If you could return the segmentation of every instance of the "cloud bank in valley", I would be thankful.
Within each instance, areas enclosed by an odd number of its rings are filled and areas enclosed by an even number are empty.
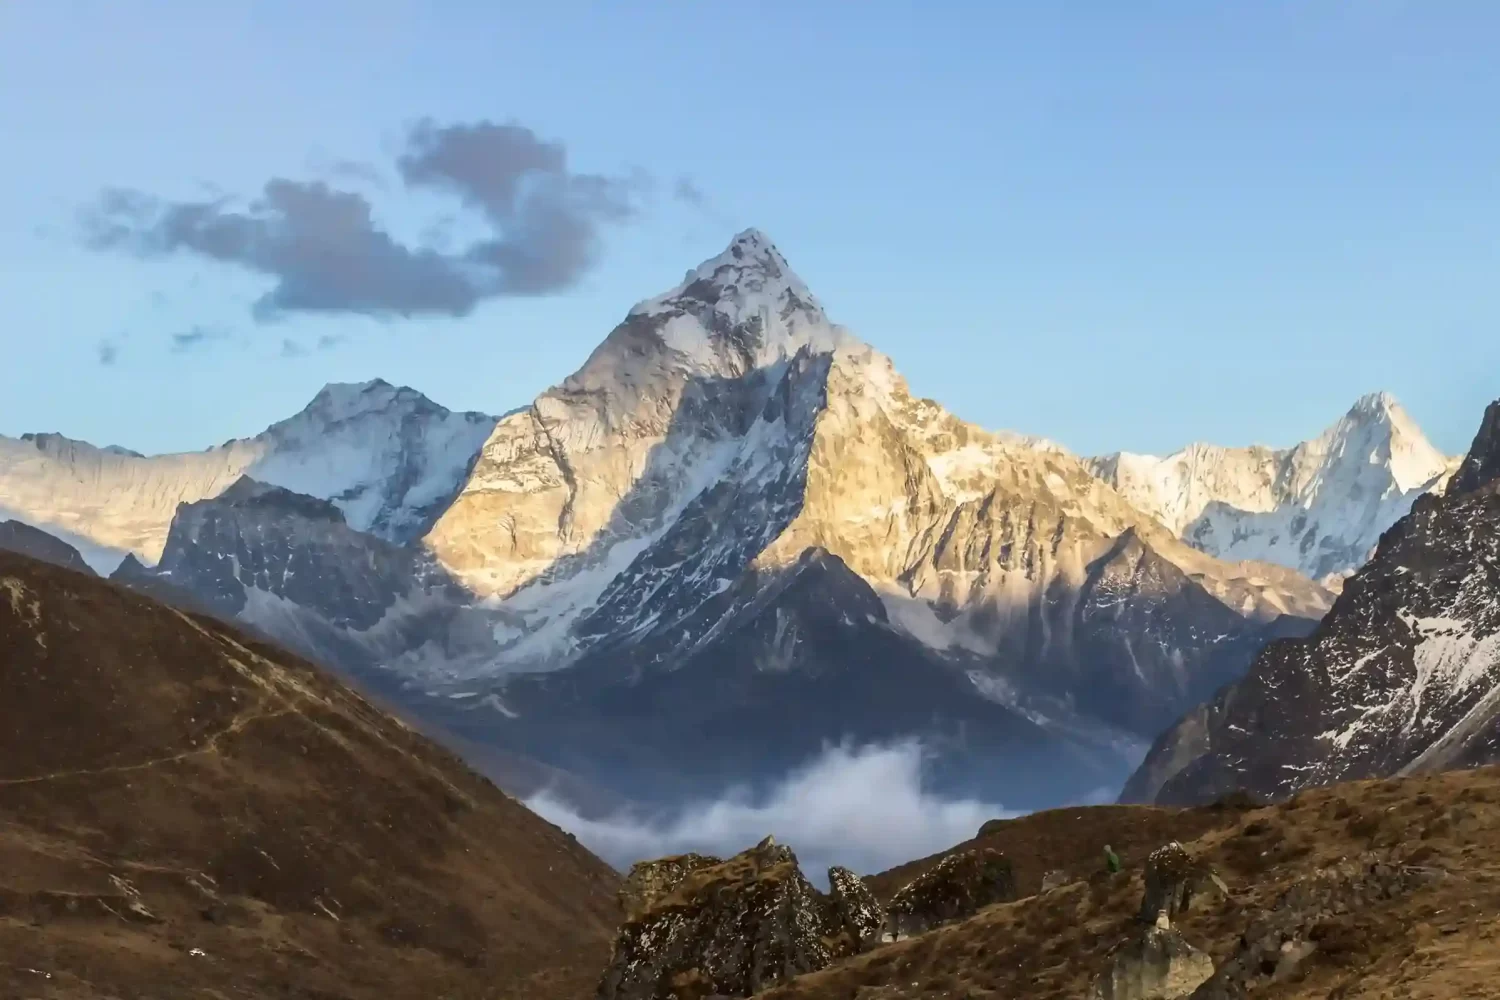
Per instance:
[[[557,797],[545,791],[532,796],[525,804],[548,820],[575,834],[584,845],[621,870],[640,860],[691,851],[726,856],[750,847],[769,834],[794,849],[807,876],[822,886],[829,865],[842,865],[861,873],[873,873],[937,852],[973,837],[985,820],[1018,815],[995,803],[941,797],[924,787],[921,748],[914,741],[883,746],[835,747],[789,775],[763,796],[734,790],[717,800],[689,804],[668,814],[647,815],[622,813],[603,819],[587,819]]]

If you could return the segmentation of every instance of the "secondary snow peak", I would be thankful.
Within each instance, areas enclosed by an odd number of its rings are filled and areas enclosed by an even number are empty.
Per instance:
[[[1196,443],[1166,458],[1122,453],[1091,460],[1091,469],[1141,508],[1149,511],[1191,545],[1217,557],[1278,563],[1314,579],[1340,579],[1366,560],[1382,533],[1409,509],[1416,496],[1439,489],[1455,463],[1434,448],[1398,401],[1388,392],[1374,392],[1363,396],[1321,434],[1287,449],[1221,447]]]

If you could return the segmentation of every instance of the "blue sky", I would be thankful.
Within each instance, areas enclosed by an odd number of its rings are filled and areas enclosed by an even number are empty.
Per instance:
[[[837,319],[892,356],[915,390],[984,425],[1045,434],[1081,451],[1170,450],[1192,439],[1285,444],[1318,431],[1367,390],[1395,392],[1441,448],[1463,450],[1500,379],[1500,7],[1486,1],[974,3],[690,2],[505,4],[391,0],[108,2],[0,2],[0,347],[0,434],[44,429],[147,451],[194,449],[253,432],[301,407],[323,383],[380,377],[415,386],[447,406],[503,412],[568,374],[636,301],[663,290],[748,225],[767,231]],[[258,194],[272,177],[361,189],[393,238],[419,244],[445,214],[458,216],[456,240],[473,236],[474,217],[440,189],[407,190],[393,179],[413,121],[516,123],[566,148],[567,170],[630,184],[631,217],[597,220],[598,259],[546,294],[489,295],[464,315],[382,319],[331,310],[253,316],[272,281],[185,251],[153,258],[87,245],[80,214],[109,189],[131,189],[169,203]],[[338,167],[344,162],[376,168],[384,191]],[[680,177],[704,195],[699,205],[672,196]]]

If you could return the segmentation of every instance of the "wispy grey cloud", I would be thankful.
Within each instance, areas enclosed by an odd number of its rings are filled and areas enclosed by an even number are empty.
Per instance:
[[[317,338],[311,346],[290,338],[283,338],[280,352],[281,356],[287,358],[294,358],[307,356],[315,351],[328,350],[344,342],[344,337],[326,334]]]
[[[677,200],[698,208],[704,207],[707,201],[707,197],[704,191],[690,178],[686,176],[680,176],[674,184],[673,195]]]
[[[105,339],[96,344],[96,353],[99,364],[106,367],[112,367],[117,363],[120,351],[119,345],[113,341]]]
[[[185,331],[171,335],[171,348],[174,353],[182,353],[202,347],[212,342],[225,339],[228,335],[226,331],[200,325],[196,325]]]
[[[694,851],[724,856],[746,849],[771,833],[797,853],[805,874],[822,885],[827,867],[840,864],[861,873],[873,873],[937,852],[973,837],[985,820],[1017,814],[977,800],[943,798],[924,786],[921,747],[909,742],[886,746],[836,747],[789,775],[767,795],[756,797],[733,791],[717,800],[695,803],[666,815],[619,814],[603,819],[585,819],[555,796],[544,792],[526,801],[531,810],[574,834],[594,852],[622,870],[638,860]]]
[[[648,181],[641,175],[618,177],[572,172],[562,144],[542,141],[527,127],[488,123],[443,125],[424,119],[410,128],[395,167],[406,189],[439,191],[454,196],[484,224],[488,234],[453,252],[401,242],[376,223],[371,202],[362,194],[318,181],[271,178],[257,197],[243,204],[228,198],[171,202],[129,189],[109,189],[83,213],[87,245],[149,258],[182,252],[234,266],[272,279],[272,286],[251,308],[257,322],[270,322],[294,313],[356,313],[382,318],[428,314],[464,316],[487,298],[551,293],[571,287],[598,262],[602,227],[631,219]]]

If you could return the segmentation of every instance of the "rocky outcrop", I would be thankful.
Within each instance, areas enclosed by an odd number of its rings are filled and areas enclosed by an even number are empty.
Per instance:
[[[1178,931],[1163,921],[1140,933],[1116,950],[1110,968],[1096,979],[1090,994],[1090,1000],[1174,1000],[1190,995],[1215,972],[1210,956],[1186,941]]]
[[[619,895],[622,911],[628,916],[644,913],[654,903],[672,892],[683,880],[696,871],[724,864],[721,858],[693,853],[640,862],[633,865],[619,891]]]
[[[968,918],[987,906],[1016,898],[1016,886],[1011,864],[1004,855],[991,849],[977,849],[949,855],[897,892],[888,906],[888,939],[896,940],[920,934],[940,925]]]
[[[865,881],[849,869],[834,865],[828,870],[830,927],[839,929],[856,943],[861,950],[879,942],[885,927],[886,917],[885,911]]]
[[[1500,467],[1500,405],[1491,406],[1467,459],[1444,495],[1425,495],[1381,539],[1376,555],[1347,582],[1339,599],[1311,636],[1270,643],[1257,657],[1249,673],[1162,735],[1126,788],[1131,797],[1167,804],[1205,803],[1237,789],[1273,800],[1309,786],[1500,761],[1500,494],[1491,478]]]
[[[1291,978],[1319,952],[1336,952],[1350,919],[1358,915],[1361,909],[1403,896],[1445,874],[1440,871],[1402,864],[1370,855],[1322,870],[1284,893],[1268,911],[1250,923],[1240,940],[1239,949],[1191,996],[1196,1000],[1235,1000]]]
[[[857,951],[858,942],[845,931],[851,897],[837,894],[832,902],[805,879],[791,850],[768,840],[721,863],[691,868],[676,858],[640,879],[660,886],[682,873],[669,892],[650,899],[643,909],[627,917],[618,934],[612,959],[599,984],[599,1000],[704,1000],[711,997],[746,997],[802,974],[815,971]]]

